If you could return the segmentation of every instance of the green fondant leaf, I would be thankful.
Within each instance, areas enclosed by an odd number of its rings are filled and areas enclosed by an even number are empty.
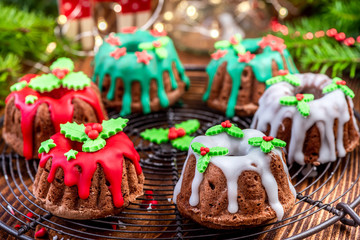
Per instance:
[[[263,141],[264,141],[262,137],[255,137],[248,139],[248,144],[254,146],[260,146]]]
[[[297,108],[301,115],[305,117],[309,116],[310,112],[310,106],[304,101],[299,101],[297,105]]]
[[[70,73],[71,72],[72,72],[74,68],[74,64],[72,60],[68,58],[58,58],[50,67],[50,69],[51,71],[57,68],[62,69],[68,69]]]
[[[240,42],[242,41],[242,37],[241,34],[238,33],[234,35],[235,39],[239,40],[237,41]]]
[[[228,154],[229,150],[227,148],[223,147],[213,147],[211,148],[210,149],[210,150],[208,154],[210,155],[208,156],[220,156]]]
[[[201,173],[205,172],[207,168],[210,161],[210,156],[208,155],[203,155],[205,156],[200,156],[197,163],[197,168],[200,173]]]
[[[103,130],[100,134],[101,137],[106,139],[115,134],[122,131],[126,126],[128,121],[128,119],[126,119],[119,117],[120,118],[105,120],[102,123]]]
[[[72,72],[68,74],[67,74],[65,78],[62,81],[63,88],[64,87],[68,89],[79,90],[85,89],[83,88],[90,86],[91,81],[89,77],[82,72]]]
[[[161,45],[161,46],[165,46],[169,43],[170,39],[168,36],[165,36],[161,37],[157,40],[160,41]]]
[[[191,119],[186,121],[179,123],[181,124],[175,124],[175,129],[182,128],[185,130],[186,134],[190,135],[191,134],[197,131],[200,126],[200,122],[198,120],[194,119]]]
[[[325,94],[333,91],[337,89],[338,89],[338,85],[334,83],[332,83],[323,88],[322,93]]]
[[[226,40],[222,40],[217,42],[214,44],[215,49],[219,49],[226,48],[230,47],[231,43],[228,41]]]
[[[182,151],[187,151],[189,148],[191,142],[194,138],[194,137],[186,135],[185,136],[175,139],[171,141],[172,146]]]
[[[140,136],[146,140],[159,144],[168,142],[169,139],[168,138],[169,131],[168,129],[160,128],[153,128],[151,129],[147,129],[144,131],[140,133]]]
[[[237,138],[242,138],[244,135],[243,131],[238,127],[233,124],[232,125],[230,128],[225,128],[225,131],[230,135]]]
[[[245,47],[241,44],[237,44],[239,45],[235,45],[233,46],[234,50],[238,53],[236,54],[245,54],[246,51]]]
[[[160,48],[156,48],[155,51],[156,55],[160,58],[163,59],[167,58],[168,54],[167,50],[165,49],[167,48],[161,47]]]
[[[101,149],[106,146],[106,141],[100,136],[94,140],[89,139],[85,141],[82,147],[82,151],[85,152],[95,152]]]
[[[61,82],[57,77],[52,74],[43,74],[43,75],[36,77],[31,80],[29,84],[29,87],[37,91],[42,92],[48,92],[52,91],[52,90],[60,87],[61,86]]]
[[[78,151],[71,149],[69,151],[64,154],[67,158],[67,161],[70,161],[72,159],[76,159],[76,155],[78,154]]]
[[[342,79],[338,77],[334,77],[332,80],[332,83],[336,84],[336,82],[341,81],[342,81]]]
[[[44,152],[48,153],[50,150],[51,149],[55,147],[57,145],[55,144],[53,139],[49,139],[47,140],[42,142],[40,147],[39,148],[38,153],[40,154]]]
[[[19,82],[18,82],[14,84],[10,87],[10,91],[12,92],[15,91],[19,91],[26,87],[27,83],[26,81],[21,81]]]
[[[300,86],[300,82],[301,83],[299,78],[297,76],[290,74],[288,74],[284,76],[286,82],[287,82],[295,86]]]
[[[60,133],[64,134],[66,138],[68,138],[73,141],[83,142],[89,139],[86,134],[85,132],[85,128],[84,124],[80,124],[80,125],[74,122],[72,123],[67,122],[69,123],[61,124],[60,125]]]
[[[225,131],[225,127],[224,129],[221,125],[216,125],[210,128],[206,131],[205,135],[209,136],[216,135]]]
[[[298,102],[297,98],[294,96],[283,96],[285,97],[281,97],[280,100],[280,104],[289,106],[296,105]]]
[[[269,141],[263,141],[260,146],[261,150],[265,153],[267,153],[271,151],[274,147],[272,143]]]
[[[205,147],[206,146],[198,142],[195,142],[191,144],[191,147],[193,151],[199,154],[201,153],[201,147]]]
[[[314,95],[312,94],[303,94],[304,98],[303,99],[304,102],[309,102],[314,100]]]
[[[274,146],[275,147],[286,147],[286,142],[276,138],[274,138],[271,142]]]
[[[277,76],[273,77],[267,80],[266,80],[265,84],[266,82],[266,85],[272,85],[276,83],[284,81],[283,80],[283,76]]]
[[[138,47],[139,49],[146,50],[151,50],[155,48],[152,43],[153,42],[143,42],[145,43],[140,43]]]
[[[354,98],[355,97],[355,93],[347,86],[345,85],[338,85],[340,89],[344,92],[344,94],[350,97],[350,98]]]
[[[38,98],[37,96],[33,95],[29,95],[25,97],[25,103],[28,104],[34,104],[35,102]]]

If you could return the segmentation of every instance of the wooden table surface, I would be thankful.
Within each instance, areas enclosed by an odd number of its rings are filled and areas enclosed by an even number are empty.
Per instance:
[[[323,203],[332,203],[329,205],[334,207],[340,202],[351,203],[354,199],[360,195],[360,186],[358,176],[360,176],[359,149],[356,149],[350,156],[349,160],[343,159],[339,165],[333,164],[322,178],[322,179],[305,191],[303,195],[315,192],[310,198],[317,200],[324,196]],[[300,215],[296,217],[297,221],[290,225],[262,235],[257,239],[283,239],[301,232],[308,230],[334,216],[335,215],[325,210],[322,210],[308,216],[310,214],[316,211],[319,207],[315,207],[307,213],[305,219],[299,220],[306,215]],[[307,238],[308,239],[360,239],[360,229],[355,227],[346,226],[337,221],[335,224]],[[189,100],[200,99],[204,87],[201,81],[196,80],[184,97],[184,101]],[[209,62],[209,57],[195,56],[183,53],[180,55],[184,64],[190,64],[205,65]],[[90,57],[76,61],[76,70],[82,70],[91,77],[92,71],[91,65],[92,59]],[[11,201],[15,201],[7,187],[6,180],[2,174],[0,174],[0,186],[6,186],[0,191],[3,195],[8,197]],[[301,203],[296,205],[288,215],[290,216],[300,213],[309,207],[308,203]],[[354,91],[356,96],[360,96],[360,82],[352,79],[347,82]],[[9,216],[0,207],[0,220],[8,223],[9,225],[13,226],[17,223],[9,220]],[[313,178],[309,178],[296,186],[296,190],[299,192],[306,188],[311,182]],[[189,72],[190,79],[204,79],[204,73],[194,72]],[[355,97],[354,101],[355,109],[360,110],[360,97]],[[0,235],[1,239],[12,239],[5,231],[0,231]],[[344,196],[337,200],[338,197],[349,188],[351,189]],[[360,215],[360,206],[354,209]],[[290,222],[290,219],[284,223]]]

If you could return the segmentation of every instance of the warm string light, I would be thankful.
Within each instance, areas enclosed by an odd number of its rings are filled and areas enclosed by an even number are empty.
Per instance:
[[[51,53],[56,49],[57,44],[55,42],[51,42],[47,45],[46,49],[46,53],[50,54]]]
[[[97,25],[99,30],[101,31],[105,31],[108,27],[108,25],[104,18],[102,18],[102,17],[98,19],[98,23]]]
[[[58,24],[60,25],[64,25],[67,21],[67,17],[64,15],[59,15],[57,19]]]

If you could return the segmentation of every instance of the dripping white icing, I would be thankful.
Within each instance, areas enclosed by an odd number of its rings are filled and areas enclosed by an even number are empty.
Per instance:
[[[304,166],[303,146],[305,139],[305,133],[315,124],[319,130],[321,141],[318,162],[323,163],[336,160],[336,150],[339,157],[344,157],[346,153],[343,143],[343,125],[350,120],[350,116],[346,99],[348,99],[350,106],[353,104],[351,99],[345,97],[344,93],[340,90],[336,90],[327,94],[313,101],[309,102],[310,110],[310,114],[306,119],[301,115],[294,106],[284,106],[280,104],[280,98],[284,96],[293,96],[297,93],[302,93],[302,90],[307,90],[318,89],[319,92],[326,86],[331,83],[331,79],[322,74],[316,74],[308,73],[304,74],[295,74],[301,80],[301,85],[297,87],[285,82],[278,83],[273,85],[267,89],[259,101],[259,107],[250,126],[264,132],[267,130],[269,124],[271,128],[269,135],[276,137],[278,129],[282,126],[282,122],[286,118],[292,119],[291,138],[289,145],[288,160],[289,164],[296,162]],[[335,119],[338,119],[338,128],[336,131],[336,147],[335,144],[335,138],[333,128]]]
[[[222,146],[228,148],[229,152],[228,156],[215,156],[211,158],[211,163],[221,169],[227,181],[228,205],[228,211],[231,213],[236,213],[239,209],[237,199],[238,179],[243,171],[249,170],[257,172],[261,177],[262,182],[269,200],[269,204],[276,213],[278,220],[282,219],[284,214],[284,210],[278,198],[278,186],[270,168],[271,158],[268,154],[264,154],[258,147],[253,147],[248,144],[248,139],[254,137],[261,137],[265,135],[259,131],[251,129],[243,130],[244,134],[244,138],[234,138],[226,133],[222,133],[215,136],[199,136],[194,139],[193,142],[199,142],[208,147]],[[195,167],[195,175],[192,183],[191,194],[189,201],[191,206],[197,206],[199,203],[199,188],[204,176]],[[173,200],[176,204],[176,198],[180,192],[184,173],[189,157],[193,154],[196,158],[196,163],[200,156],[192,151],[190,147],[188,154],[181,176],[175,187],[174,192]],[[271,151],[283,160],[281,150],[275,149]],[[288,177],[289,187],[294,196],[296,196],[296,192]],[[283,167],[285,172],[288,176],[288,170],[284,160],[282,161]]]

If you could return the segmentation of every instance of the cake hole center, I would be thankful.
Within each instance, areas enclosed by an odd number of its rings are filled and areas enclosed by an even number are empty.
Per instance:
[[[142,42],[131,42],[126,45],[126,50],[128,53],[131,52],[142,51],[142,50],[138,48],[138,45]]]
[[[314,99],[318,99],[323,97],[323,95],[322,90],[317,88],[314,86],[312,87],[306,87],[297,89],[297,91],[295,91],[295,95],[298,94],[312,94],[314,95]]]

